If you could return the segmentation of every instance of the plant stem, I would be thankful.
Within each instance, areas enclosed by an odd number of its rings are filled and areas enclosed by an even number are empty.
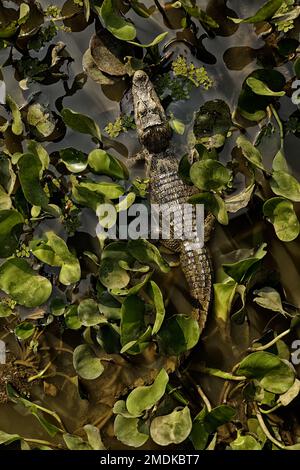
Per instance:
[[[289,330],[286,330],[274,338],[273,340],[266,344],[256,348],[249,348],[249,351],[253,352],[262,351],[269,349],[272,346],[278,341],[289,334],[291,332],[291,328],[287,329]]]
[[[200,368],[200,372],[213,376],[221,378],[225,380],[242,381],[248,380],[247,379],[247,377],[243,376],[237,376],[231,374],[231,373],[220,371],[222,370],[212,368],[202,367]]]
[[[281,449],[285,449],[285,445],[283,444],[274,437],[272,435],[268,429],[264,421],[260,411],[256,403],[253,403],[255,413],[261,427],[267,438],[272,442],[278,447]]]

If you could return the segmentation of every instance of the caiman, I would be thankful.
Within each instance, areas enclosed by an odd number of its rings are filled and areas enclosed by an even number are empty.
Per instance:
[[[178,174],[178,161],[175,151],[171,143],[172,133],[164,109],[149,77],[143,70],[135,71],[133,78],[132,91],[134,107],[134,114],[139,140],[143,147],[142,151],[136,156],[135,160],[146,159],[146,175],[150,182],[149,189],[150,203],[160,205],[166,205],[175,213],[181,209],[183,204],[187,204],[190,197],[199,191],[194,187],[184,182]],[[199,236],[189,239],[183,237],[179,239],[175,238],[174,226],[169,240],[159,240],[164,246],[180,254],[180,265],[186,279],[195,308],[192,313],[199,323],[200,331],[204,328],[206,321],[212,294],[212,273],[209,253]],[[209,215],[205,218],[204,239],[208,239],[213,217]],[[193,234],[196,234],[196,216],[194,210],[190,215],[194,220],[185,221],[191,224]]]

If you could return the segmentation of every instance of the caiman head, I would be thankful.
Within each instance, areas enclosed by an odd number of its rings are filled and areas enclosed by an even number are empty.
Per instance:
[[[147,74],[141,70],[135,72],[133,79],[132,90],[134,106],[135,121],[140,142],[151,153],[160,153],[168,147],[172,132],[167,120],[165,112],[154,88]]]

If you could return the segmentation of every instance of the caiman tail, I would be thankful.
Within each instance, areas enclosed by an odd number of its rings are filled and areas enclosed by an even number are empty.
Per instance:
[[[195,242],[183,241],[181,245],[180,260],[181,268],[184,274],[188,284],[191,297],[195,303],[195,307],[193,313],[197,319],[201,333],[204,329],[211,300],[212,290],[211,267],[208,250],[204,247],[199,247],[195,246]]]

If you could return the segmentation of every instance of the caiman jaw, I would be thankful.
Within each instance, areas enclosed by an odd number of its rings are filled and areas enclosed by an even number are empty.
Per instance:
[[[142,145],[147,148],[148,151],[157,153],[165,150],[168,146],[172,134],[163,108],[152,84],[147,74],[144,71],[140,70],[135,72],[133,79],[132,91],[133,95],[135,120],[139,139]]]

